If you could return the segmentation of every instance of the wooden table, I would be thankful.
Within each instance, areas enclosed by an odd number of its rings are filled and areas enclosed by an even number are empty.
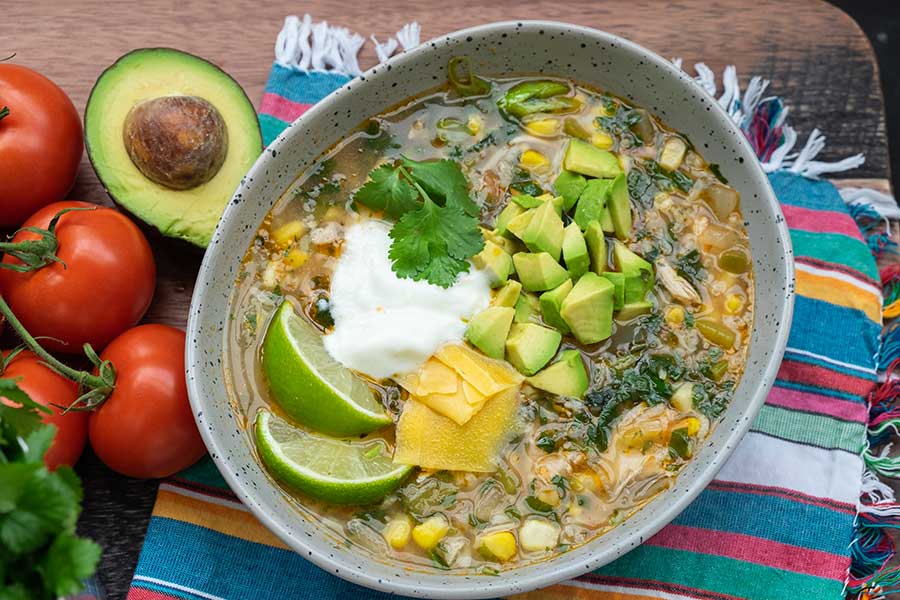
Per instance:
[[[847,175],[877,180],[884,187],[889,176],[883,105],[875,59],[864,33],[847,15],[819,0],[756,0],[751,8],[743,0],[569,0],[474,0],[405,2],[398,0],[328,2],[315,0],[303,3],[274,0],[263,2],[237,1],[147,0],[130,6],[127,2],[35,0],[6,4],[0,26],[0,57],[16,51],[15,62],[36,68],[63,86],[81,111],[96,76],[120,55],[139,46],[173,46],[205,57],[222,66],[243,85],[252,101],[259,102],[272,58],[274,41],[284,16],[304,9],[318,18],[384,39],[412,19],[422,24],[422,39],[488,21],[541,18],[573,22],[621,34],[668,57],[682,57],[687,65],[703,60],[718,73],[727,64],[736,64],[743,83],[754,73],[772,80],[770,91],[788,99],[793,123],[803,137],[816,125],[828,136],[828,148],[821,158],[832,159],[863,151],[867,159],[865,166]],[[100,542],[104,548],[100,577],[112,599],[124,599],[155,496],[156,482],[131,480],[111,473],[88,452],[78,467],[85,484],[85,510],[79,529]],[[145,228],[155,251],[160,276],[155,300],[145,320],[184,327],[192,288],[202,252]],[[85,158],[72,197],[109,203]],[[367,43],[360,60],[364,68],[374,63],[372,45]]]

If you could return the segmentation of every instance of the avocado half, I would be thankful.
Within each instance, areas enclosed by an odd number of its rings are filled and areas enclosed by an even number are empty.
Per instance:
[[[102,73],[92,89],[85,112],[85,140],[88,156],[100,180],[113,200],[144,221],[156,227],[165,235],[183,239],[202,247],[207,246],[224,208],[242,179],[261,153],[262,139],[255,109],[239,84],[225,72],[202,58],[170,48],[146,48],[128,52]],[[180,153],[159,151],[174,139],[218,145],[213,158],[203,163],[204,175],[184,182],[164,184],[150,178],[155,172],[144,163],[156,161],[160,171],[178,171],[178,161],[194,155],[182,148]],[[143,118],[144,143],[135,150],[134,144],[128,145],[126,133],[136,130],[134,115],[145,117],[143,107],[159,105],[161,98],[168,112],[155,120]],[[175,117],[175,130],[165,128],[172,123],[172,110],[180,110],[181,103],[170,100],[189,100],[207,111],[199,116],[196,110]],[[220,135],[212,136],[190,129],[198,123],[213,123]],[[169,133],[168,142],[160,142],[163,133]]]

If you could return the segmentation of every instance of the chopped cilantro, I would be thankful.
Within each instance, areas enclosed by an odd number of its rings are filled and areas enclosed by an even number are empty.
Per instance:
[[[675,269],[678,274],[691,282],[694,286],[698,286],[705,278],[705,270],[702,263],[701,255],[696,248],[676,258]]]
[[[369,176],[369,181],[359,188],[354,197],[356,201],[398,219],[390,233],[392,240],[389,256],[393,262],[392,268],[399,277],[421,280],[444,287],[452,285],[460,273],[468,272],[469,258],[481,251],[484,244],[478,225],[479,208],[469,196],[467,180],[457,164],[449,160],[417,161],[401,156],[399,162],[385,164],[373,170]]]
[[[417,209],[420,205],[417,191],[413,185],[401,177],[401,171],[388,164],[384,164],[370,172],[368,181],[357,190],[354,196],[354,200],[375,210],[380,210],[390,217],[398,218],[408,212]]]
[[[635,146],[640,145],[641,141],[638,135],[633,132],[631,127],[637,124],[642,118],[641,113],[635,110],[616,102],[610,98],[601,100],[605,111],[610,112],[615,111],[610,115],[597,117],[596,121],[599,127],[611,135],[619,136],[620,140],[627,141],[630,146]]]
[[[80,510],[82,488],[79,479],[71,468],[62,465],[51,473],[44,465],[43,456],[52,443],[56,429],[51,425],[42,425],[40,413],[50,411],[35,403],[18,385],[15,379],[1,378],[0,383],[0,396],[18,404],[11,407],[0,402],[0,598],[47,600],[76,594],[84,588],[82,581],[93,573],[100,556],[100,547],[93,542],[75,535],[75,526]]]
[[[534,444],[549,454],[556,450],[557,442],[557,438],[552,431],[543,431]]]
[[[728,184],[728,181],[721,172],[719,164],[715,163],[710,163],[708,166],[710,170],[717,179],[722,183],[726,185]]]

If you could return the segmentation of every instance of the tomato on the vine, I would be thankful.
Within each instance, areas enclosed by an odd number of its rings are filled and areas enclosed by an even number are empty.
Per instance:
[[[30,215],[46,204],[63,199],[73,185],[83,151],[83,130],[77,110],[67,95],[49,79],[30,69],[16,64],[0,63],[0,115],[4,115],[0,120],[0,227],[17,227]]]
[[[99,351],[111,340],[139,321],[149,307],[155,288],[155,264],[150,246],[142,232],[128,217],[113,209],[79,201],[65,201],[51,204],[38,211],[25,222],[23,227],[51,228],[58,244],[55,250],[55,259],[46,259],[44,266],[25,273],[0,267],[0,290],[12,310],[27,330],[49,350],[78,353],[87,342]],[[6,253],[0,266],[23,267],[23,261],[13,255],[20,242],[48,239],[33,231],[20,230],[10,243],[0,245]],[[57,214],[66,209],[78,209],[61,215],[54,227],[51,222]]]
[[[186,387],[184,363],[185,333],[169,326],[151,324],[139,326],[129,330],[111,342],[100,356],[101,360],[111,362],[116,371],[115,388],[106,400],[89,416],[89,437],[93,450],[106,465],[124,475],[141,478],[159,478],[168,476],[191,465],[204,455],[205,449],[192,414]]]
[[[30,351],[24,350],[15,355],[3,371],[2,376],[17,379],[19,387],[35,402],[48,408],[53,412],[41,414],[43,422],[55,425],[57,429],[53,442],[44,457],[44,462],[51,471],[60,465],[73,466],[81,455],[87,441],[88,413],[75,411],[64,413],[59,407],[68,407],[74,403],[78,395],[78,385],[47,367],[39,358]]]

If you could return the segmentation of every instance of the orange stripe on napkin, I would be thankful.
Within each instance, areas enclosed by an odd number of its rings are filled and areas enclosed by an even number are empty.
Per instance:
[[[241,506],[236,504],[234,508],[227,506],[224,502],[208,502],[168,487],[161,486],[152,515],[172,519],[207,528],[231,536],[257,543],[284,549],[288,549],[286,545],[266,529],[254,516]]]

